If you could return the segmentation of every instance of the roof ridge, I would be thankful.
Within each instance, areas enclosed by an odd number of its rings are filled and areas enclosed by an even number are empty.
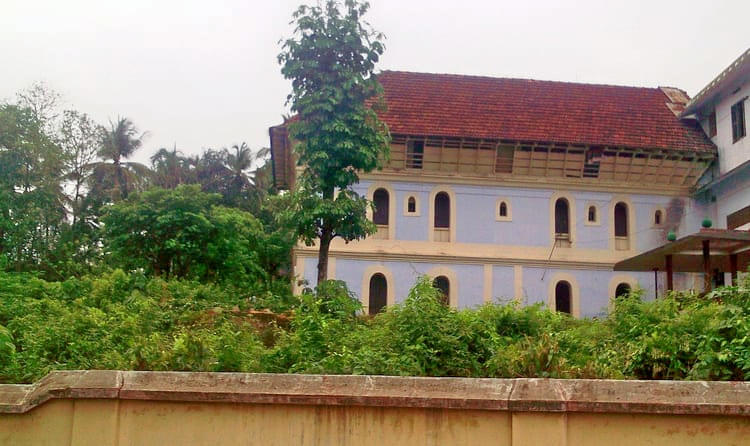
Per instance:
[[[664,86],[649,87],[626,85],[620,85],[603,83],[581,82],[554,80],[513,77],[468,74],[450,73],[444,73],[421,71],[399,70],[383,70],[377,74],[390,73],[414,75],[423,75],[456,78],[475,79],[502,80],[534,82],[553,84],[573,85],[599,87],[604,87],[632,89],[656,91]],[[682,89],[675,87],[668,87],[671,88]]]

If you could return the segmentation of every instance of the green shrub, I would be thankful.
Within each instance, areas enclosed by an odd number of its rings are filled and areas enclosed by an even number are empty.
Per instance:
[[[474,309],[455,310],[442,304],[429,279],[420,277],[405,301],[374,317],[362,316],[360,303],[341,281],[329,281],[289,302],[295,308],[289,319],[268,315],[265,319],[252,316],[246,310],[267,307],[253,292],[233,285],[148,277],[140,273],[116,270],[97,276],[49,283],[30,274],[0,273],[0,382],[31,382],[56,369],[106,369],[376,374],[430,376],[750,380],[750,286],[724,287],[704,297],[681,292],[650,302],[642,302],[636,293],[618,300],[610,317],[599,319],[575,319],[539,306],[497,305],[487,304]]]
[[[217,286],[187,281],[148,279],[138,274],[126,274],[119,269],[97,278],[71,279],[61,283],[48,283],[25,274],[0,273],[0,320],[4,326],[0,332],[0,379],[5,382],[31,382],[56,369],[121,369],[154,370],[257,371],[262,355],[262,345],[255,330],[239,307],[248,305],[232,291]]]

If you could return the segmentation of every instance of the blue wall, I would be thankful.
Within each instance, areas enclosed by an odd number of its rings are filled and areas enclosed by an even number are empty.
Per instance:
[[[362,295],[362,286],[365,270],[374,263],[380,265],[392,273],[393,282],[387,285],[394,287],[395,300],[402,303],[419,275],[427,274],[434,267],[448,268],[454,272],[458,283],[459,308],[469,308],[481,305],[484,301],[484,266],[475,264],[444,264],[396,261],[384,261],[376,262],[364,260],[337,258],[336,263],[336,279],[345,281],[353,292],[358,296]],[[574,278],[573,286],[578,287],[580,298],[580,312],[582,317],[592,317],[606,314],[610,298],[610,281],[615,276],[624,274],[607,271],[596,271],[531,267],[522,267],[522,291],[521,304],[528,305],[539,303],[546,305],[549,299],[550,285],[557,274],[567,274]],[[514,281],[514,266],[494,265],[492,281],[492,301],[498,303],[507,303],[515,298]],[[653,299],[653,273],[627,273],[638,285],[644,291],[643,298],[647,300]],[[315,283],[317,258],[306,258],[304,277],[311,284]],[[660,276],[660,288],[664,279]]]
[[[552,246],[550,230],[551,221],[550,200],[556,190],[486,186],[450,185],[456,196],[456,243],[490,243],[498,245]],[[611,204],[614,198],[622,196],[603,192],[579,191],[568,191],[575,201],[576,231],[575,246],[580,248],[597,249],[609,249],[610,229],[612,222]],[[396,194],[396,240],[428,240],[430,194],[436,185],[427,183],[389,182]],[[627,196],[632,204],[636,222],[630,232],[635,240],[636,251],[644,251],[665,242],[666,229],[653,227],[653,215],[656,209],[667,209],[671,201],[671,196],[631,194]],[[497,198],[508,198],[511,207],[512,221],[496,221],[495,215]],[[403,203],[411,194],[419,197],[420,216],[404,216]],[[702,209],[685,209],[691,215],[690,224],[684,230],[697,230],[706,212]],[[598,207],[599,225],[586,225],[587,207],[590,203]],[[364,181],[354,188],[359,193],[365,195],[372,182]]]
[[[453,184],[447,187],[455,194],[456,243],[493,245],[500,249],[504,246],[519,246],[540,247],[551,246],[551,201],[557,190]],[[604,255],[612,255],[613,202],[624,198],[631,205],[629,210],[634,216],[634,226],[629,228],[635,251],[640,252],[664,243],[668,227],[654,227],[653,216],[657,209],[667,211],[674,198],[661,195],[633,194],[614,194],[605,192],[572,190],[565,193],[574,200],[576,231],[573,249],[601,250]],[[352,291],[361,297],[364,273],[370,265],[377,264],[391,271],[396,302],[403,302],[418,276],[438,267],[448,268],[455,273],[459,308],[473,307],[484,303],[484,264],[436,263],[415,257],[412,261],[396,260],[377,261],[349,258],[345,254],[336,258],[335,277],[346,282]],[[561,275],[572,277],[580,295],[580,315],[590,317],[605,314],[610,300],[612,278],[623,274],[605,270],[587,270],[571,261],[571,268],[522,267],[521,300],[523,304],[548,303],[550,282]],[[397,240],[420,241],[428,242],[430,196],[436,185],[422,182],[386,182],[395,194],[395,236]],[[491,299],[497,302],[506,302],[516,297],[514,264],[494,264],[488,259],[492,273]],[[708,206],[683,198],[685,205],[680,230],[685,233],[697,230]],[[651,299],[654,295],[653,273],[624,273],[644,291],[644,298]],[[507,199],[511,207],[512,221],[499,221],[494,217],[498,198]],[[411,194],[419,198],[419,216],[404,216],[404,202]],[[305,258],[303,277],[311,283],[315,284],[316,258]],[[597,205],[598,223],[593,225],[587,223],[588,205]],[[358,193],[365,195],[373,182],[363,181],[354,188]]]

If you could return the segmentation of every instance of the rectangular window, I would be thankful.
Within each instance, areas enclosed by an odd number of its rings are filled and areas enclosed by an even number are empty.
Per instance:
[[[709,115],[708,120],[708,128],[709,134],[708,136],[712,138],[716,136],[717,132],[717,129],[716,112],[714,111]]]
[[[733,142],[735,142],[742,138],[746,135],[745,117],[744,106],[744,102],[746,98],[745,98],[735,104],[731,108],[732,132],[733,138]]]
[[[407,141],[406,163],[406,167],[410,168],[421,169],[423,165],[424,149],[424,141]]]

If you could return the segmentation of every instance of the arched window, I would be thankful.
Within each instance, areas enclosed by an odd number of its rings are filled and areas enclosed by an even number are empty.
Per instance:
[[[433,281],[433,287],[439,290],[440,294],[440,298],[441,302],[445,305],[449,305],[450,285],[449,279],[445,276],[437,276]]]
[[[656,210],[654,214],[654,224],[658,226],[662,224],[662,211],[660,210]]]
[[[374,315],[382,311],[386,307],[387,301],[387,281],[385,277],[382,273],[376,273],[371,277],[369,285],[369,299],[368,306],[370,315]]]
[[[411,196],[408,198],[407,207],[407,212],[410,213],[416,213],[416,201],[415,197]]]
[[[508,222],[511,221],[512,215],[512,210],[510,201],[505,198],[501,197],[496,199],[495,218],[496,221]]]
[[[628,215],[627,205],[619,201],[615,206],[614,211],[615,233],[615,237],[628,237]]]
[[[450,196],[445,192],[439,192],[434,199],[434,229],[435,231],[433,239],[434,241],[445,242],[450,242],[450,232]]]
[[[498,212],[500,217],[506,217],[508,216],[508,212],[507,205],[505,202],[501,202],[499,206],[499,210]]]
[[[443,192],[439,192],[435,197],[435,202],[434,225],[435,228],[450,228],[450,199],[447,193]]]
[[[384,188],[378,188],[373,195],[373,200],[375,209],[373,215],[373,222],[377,225],[389,225],[389,194]]]
[[[385,240],[389,239],[389,233],[390,201],[389,192],[383,188],[379,188],[374,191],[373,196],[374,211],[372,219],[377,228],[376,232],[372,238]]]
[[[614,208],[614,218],[615,246],[617,250],[625,250],[629,249],[629,245],[628,238],[629,234],[628,221],[628,209],[626,203],[618,202]]]
[[[595,206],[589,206],[588,211],[588,216],[587,218],[588,222],[593,223],[597,221],[597,211]]]
[[[566,281],[559,281],[555,287],[555,310],[561,312],[571,314],[571,285]]]
[[[563,198],[559,198],[555,203],[555,242],[557,247],[570,247],[570,224],[569,205],[567,200]]]
[[[615,297],[618,298],[627,296],[630,293],[631,289],[630,285],[627,283],[621,283],[617,285],[615,293]]]

